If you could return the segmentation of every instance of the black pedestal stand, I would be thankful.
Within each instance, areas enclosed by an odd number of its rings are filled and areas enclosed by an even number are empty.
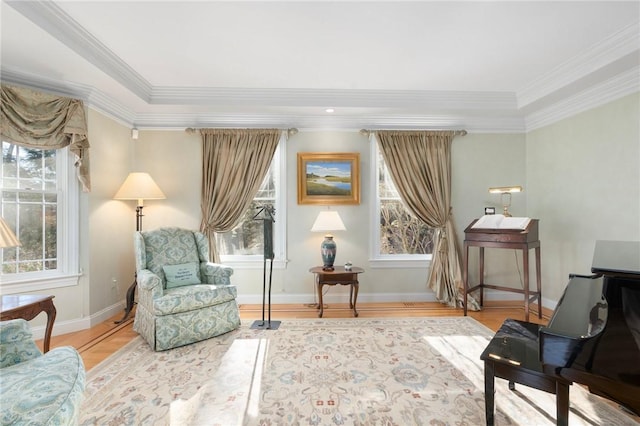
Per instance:
[[[260,329],[277,330],[282,321],[271,321],[271,288],[273,264],[274,255],[273,250],[273,243],[272,228],[274,220],[273,215],[275,210],[272,206],[268,206],[258,207],[260,209],[253,219],[263,221],[264,249],[263,276],[263,288],[262,311],[262,320],[257,320],[251,325],[250,329]],[[265,322],[265,310],[266,282],[267,278],[266,267],[267,260],[270,260],[268,295],[268,321]],[[263,213],[263,217],[258,217]]]
[[[264,329],[275,330],[279,328],[281,321],[271,321],[271,283],[272,279],[273,259],[269,259],[270,263],[269,274],[268,299],[268,321],[265,322],[265,306],[266,284],[266,266],[267,260],[265,257],[263,265],[263,290],[262,313],[262,320],[257,320],[251,325],[250,329]]]

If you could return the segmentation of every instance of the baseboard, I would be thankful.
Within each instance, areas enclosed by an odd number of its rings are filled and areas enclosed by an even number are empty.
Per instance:
[[[83,330],[90,328],[105,321],[121,312],[124,314],[125,301],[121,301],[87,317],[61,321],[56,318],[52,333],[53,336],[65,334]],[[45,325],[32,327],[32,332],[35,339],[44,339]]]

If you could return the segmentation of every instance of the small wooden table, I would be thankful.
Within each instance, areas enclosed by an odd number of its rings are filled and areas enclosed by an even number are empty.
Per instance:
[[[364,269],[357,267],[352,267],[350,271],[345,270],[344,266],[336,266],[333,271],[329,271],[323,270],[323,267],[318,266],[310,269],[309,271],[315,274],[316,285],[319,301],[317,308],[319,311],[319,317],[323,317],[323,302],[322,287],[325,285],[333,286],[338,284],[343,285],[350,285],[350,291],[349,308],[353,310],[355,318],[359,316],[356,307],[359,285],[358,278],[358,274],[364,273]]]
[[[22,318],[29,321],[36,317],[39,313],[44,312],[47,314],[47,323],[45,331],[43,347],[44,352],[48,352],[50,348],[50,341],[53,327],[56,315],[56,309],[52,300],[55,296],[51,295],[3,295],[1,299],[0,312],[0,320],[8,320]]]
[[[559,376],[544,373],[543,366],[539,358],[539,348],[538,331],[542,326],[537,324],[515,320],[506,319],[480,357],[484,362],[486,424],[490,426],[494,425],[494,389],[495,376],[507,380],[510,390],[515,390],[515,383],[519,383],[530,387],[551,393],[556,395],[556,421],[558,426],[567,426],[569,409],[569,388],[571,382]]]

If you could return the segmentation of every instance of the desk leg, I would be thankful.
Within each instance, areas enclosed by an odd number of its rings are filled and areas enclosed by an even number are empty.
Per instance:
[[[525,321],[528,322],[529,320],[529,311],[530,297],[529,290],[530,292],[529,285],[529,252],[527,248],[522,248],[523,256],[523,265],[524,285],[524,289],[525,301],[524,305],[525,315]]]
[[[556,384],[556,394],[557,416],[557,426],[568,426],[569,406],[569,385],[563,382],[557,381]]]
[[[353,301],[352,305],[355,318],[359,315],[356,309],[356,303],[359,289],[359,285],[358,281],[356,281],[350,286],[351,288],[352,293],[353,291]]]
[[[50,348],[50,343],[52,332],[53,327],[57,312],[52,299],[50,299],[42,303],[42,309],[47,315],[47,321],[44,338],[43,347],[43,352],[48,352]]]
[[[464,287],[463,304],[464,316],[467,316],[467,311],[468,291],[469,287],[468,282],[468,267],[469,249],[469,245],[465,240],[464,247],[463,272],[463,283]]]
[[[541,292],[541,271],[540,246],[535,248],[536,275],[537,284],[538,298],[538,318],[541,319],[542,317],[542,308],[541,301],[542,297]]]
[[[494,363],[485,361],[484,365],[485,385],[485,404],[486,426],[494,426],[494,393],[495,395],[494,384],[495,381],[494,376]]]
[[[480,297],[479,302],[480,306],[483,306],[484,283],[484,247],[479,247],[479,271],[480,277],[479,275],[480,285]]]

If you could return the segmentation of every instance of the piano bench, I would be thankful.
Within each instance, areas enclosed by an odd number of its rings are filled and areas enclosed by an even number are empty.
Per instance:
[[[490,426],[494,425],[494,388],[495,376],[509,381],[509,389],[514,390],[517,383],[551,393],[556,395],[556,411],[557,425],[568,426],[569,404],[569,386],[571,382],[554,375],[545,374],[539,359],[538,332],[541,325],[510,319],[506,319],[500,328],[483,352],[480,358],[484,361],[486,425]]]

